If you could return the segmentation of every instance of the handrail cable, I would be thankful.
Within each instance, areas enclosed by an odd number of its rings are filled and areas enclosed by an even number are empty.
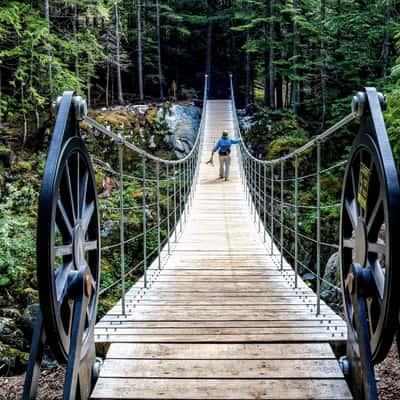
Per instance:
[[[179,160],[168,160],[160,158],[149,153],[125,139],[122,134],[117,134],[100,124],[88,115],[82,119],[93,128],[94,132],[100,132],[113,141],[118,147],[118,171],[99,157],[92,155],[91,158],[95,168],[115,176],[119,194],[113,199],[113,203],[119,200],[119,207],[115,207],[111,204],[101,204],[101,198],[99,208],[103,211],[119,211],[120,240],[116,243],[101,248],[102,253],[114,254],[118,248],[121,256],[119,278],[101,290],[98,294],[102,295],[119,285],[121,286],[121,295],[122,313],[125,314],[125,278],[142,268],[144,289],[148,288],[148,281],[147,270],[153,270],[158,262],[158,269],[161,269],[165,258],[170,256],[172,240],[177,241],[183,225],[187,220],[187,216],[192,203],[193,196],[199,176],[200,152],[203,145],[206,119],[208,84],[208,78],[206,74],[204,84],[203,107],[200,123],[195,141],[189,153]],[[126,244],[139,240],[143,241],[143,259],[126,272],[125,266],[125,248]],[[142,211],[142,219],[143,231],[127,239],[125,237],[126,212],[135,210]],[[138,181],[138,188],[141,192],[142,205],[125,206],[125,198],[127,194],[123,191],[125,181]],[[124,157],[123,146],[137,154],[142,161],[142,167],[133,174],[124,172]],[[149,236],[155,233],[157,237],[157,243],[151,251],[147,252]],[[155,168],[146,168],[146,160],[154,163]],[[150,223],[147,214],[149,209],[155,219]],[[148,198],[157,198],[157,201],[148,202]],[[155,263],[147,267],[154,257]],[[143,176],[134,176],[141,172]]]
[[[321,255],[327,256],[329,251],[338,251],[339,245],[321,240],[321,211],[325,209],[335,210],[342,206],[340,202],[321,204],[321,176],[326,173],[345,165],[347,160],[341,160],[332,165],[321,169],[321,144],[328,140],[337,132],[356,119],[358,115],[355,109],[349,114],[326,130],[295,150],[278,158],[267,160],[259,159],[252,155],[244,140],[240,127],[236,110],[233,82],[232,75],[230,75],[230,86],[234,131],[235,136],[241,139],[239,150],[240,167],[239,171],[250,213],[260,232],[263,225],[263,233],[264,241],[267,247],[266,232],[270,235],[272,241],[268,245],[268,250],[271,256],[277,257],[277,269],[283,272],[285,254],[290,256],[293,262],[295,289],[298,285],[299,267],[313,274],[316,278],[316,285],[315,289],[317,297],[316,315],[320,315],[321,303],[321,283],[325,283],[330,287],[339,292],[340,288],[327,280],[322,276]],[[316,167],[314,172],[304,175],[299,175],[299,165],[305,152],[313,148],[316,147]],[[300,202],[299,190],[300,182],[314,178],[315,182],[307,183],[312,189],[316,188],[316,197],[315,204],[305,204]],[[299,216],[311,214],[315,212],[315,218],[316,236],[312,237],[300,232]],[[310,243],[316,248],[315,260],[311,260],[311,265],[307,265],[300,259],[299,252],[300,239]],[[290,238],[294,238],[294,251],[290,251],[285,245],[285,236],[290,232]],[[284,167],[290,159],[290,168],[294,168],[294,176],[285,177],[286,171]],[[279,250],[278,256],[275,251]]]

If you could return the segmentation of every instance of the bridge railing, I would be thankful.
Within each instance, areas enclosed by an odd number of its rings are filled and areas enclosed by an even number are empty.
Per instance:
[[[178,160],[166,160],[148,153],[129,141],[124,131],[116,133],[87,116],[87,103],[73,92],[65,92],[54,105],[57,115],[43,176],[39,200],[37,228],[37,275],[40,303],[32,339],[31,352],[25,380],[23,399],[35,399],[45,345],[49,346],[59,362],[67,365],[63,399],[87,399],[98,376],[102,361],[97,360],[94,336],[99,296],[117,288],[117,295],[121,298],[122,314],[126,312],[125,300],[127,279],[134,273],[137,279],[143,271],[143,288],[138,281],[137,290],[146,290],[162,267],[163,257],[168,257],[171,251],[172,241],[176,241],[191,207],[199,169],[200,153],[203,142],[207,102],[208,80],[206,75],[205,80],[202,118],[195,142],[188,155]],[[103,192],[98,194],[99,180],[103,181]],[[119,267],[119,278],[113,279]],[[102,237],[105,245],[101,245]]]
[[[121,299],[122,314],[126,313],[126,288],[129,277],[143,273],[143,290],[150,286],[154,276],[171,253],[171,247],[176,243],[188,216],[192,203],[197,180],[200,160],[200,151],[203,141],[207,100],[208,77],[205,75],[202,115],[195,142],[189,153],[181,159],[175,160],[163,159],[147,152],[125,138],[123,130],[112,132],[109,127],[105,127],[92,118],[85,116],[83,121],[93,129],[89,139],[89,150],[94,170],[111,186],[115,186],[118,191],[117,196],[114,189],[110,197],[106,190],[99,195],[100,229],[103,237],[101,251],[102,265],[119,263],[119,278],[110,282],[108,275],[101,283],[100,296],[105,295],[114,290]],[[113,242],[103,236],[116,236],[114,231],[118,229],[119,241]],[[157,264],[157,268],[149,269],[155,259]]]
[[[328,296],[325,290],[325,298],[340,298],[341,288],[333,282],[323,277],[324,265],[333,254],[338,252],[339,232],[336,228],[339,224],[341,185],[349,150],[339,142],[341,130],[351,123],[357,116],[357,110],[353,109],[350,114],[328,129],[293,151],[271,160],[265,160],[255,157],[247,146],[244,135],[241,131],[236,109],[232,76],[230,80],[235,133],[241,138],[240,155],[241,177],[252,214],[260,232],[263,228],[264,241],[268,243],[268,235],[271,239],[268,245],[270,252],[277,264],[278,269],[283,270],[285,258],[289,261],[294,270],[293,286],[297,289],[299,276],[307,281],[315,290],[317,299],[315,311],[319,316],[321,308],[321,294],[324,295],[323,286],[338,295]],[[334,192],[326,202],[323,190]],[[340,176],[339,180],[325,178],[332,178],[332,173]],[[323,228],[330,233],[328,237],[322,235]],[[332,182],[337,188],[323,187]],[[336,263],[338,268],[338,257]]]
[[[368,87],[353,97],[352,112],[333,126],[300,147],[276,159],[262,160],[254,157],[244,140],[238,121],[231,76],[230,82],[235,132],[243,140],[240,147],[241,177],[251,211],[260,231],[262,226],[267,247],[279,270],[284,271],[285,258],[289,260],[294,270],[293,287],[297,289],[300,272],[305,272],[315,278],[316,316],[321,315],[321,288],[323,284],[339,293],[338,302],[342,307],[347,321],[347,339],[346,356],[341,357],[342,369],[352,389],[354,397],[361,400],[378,400],[378,395],[373,367],[385,359],[393,343],[396,333],[400,344],[400,294],[398,288],[400,273],[398,266],[400,256],[395,244],[400,233],[400,189],[398,173],[386,129],[383,112],[386,106],[386,98],[374,88]],[[322,277],[323,257],[325,250],[327,255],[336,251],[337,259],[331,271],[340,281],[340,287]],[[357,118],[358,132],[354,137],[350,152],[347,147],[348,137],[340,137],[340,130]],[[303,242],[310,242],[314,247],[313,252],[308,251],[308,259],[301,259],[301,249],[305,254]],[[307,215],[308,227],[300,216],[303,209]],[[334,194],[325,198],[325,194],[330,191]],[[337,168],[343,173],[331,173]],[[310,280],[304,273],[303,280]]]

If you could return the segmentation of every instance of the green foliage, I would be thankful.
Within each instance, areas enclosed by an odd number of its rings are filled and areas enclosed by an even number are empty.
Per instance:
[[[15,285],[20,285],[20,281],[23,276],[28,276],[27,272],[33,270],[35,263],[35,236],[33,230],[36,222],[32,214],[26,213],[26,210],[30,210],[36,202],[37,194],[34,188],[29,185],[18,188],[9,184],[7,187],[7,200],[0,204],[0,273],[2,277],[0,282],[0,286]]]
[[[388,96],[387,100],[388,102],[388,108],[385,114],[385,121],[387,124],[387,128],[389,137],[396,160],[400,161],[400,134],[399,136],[400,128],[400,89],[394,89]]]

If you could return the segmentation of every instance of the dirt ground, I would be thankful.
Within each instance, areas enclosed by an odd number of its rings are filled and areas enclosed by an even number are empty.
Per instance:
[[[400,400],[400,362],[397,352],[397,348],[394,344],[386,360],[381,364],[376,367],[376,373],[378,384],[378,388],[380,395],[380,400]],[[37,398],[39,400],[62,400],[62,392],[65,370],[63,367],[59,367],[53,371],[43,371],[39,384],[40,389]],[[8,400],[21,399],[24,375],[16,377],[0,377],[0,400]]]
[[[65,369],[62,367],[57,367],[54,371],[47,370],[43,371],[39,381],[39,388],[36,399],[39,400],[62,400],[63,383],[65,374]],[[0,400],[8,400],[21,399],[24,381],[24,375],[20,376],[12,377],[0,377]]]
[[[376,367],[376,375],[378,383],[378,388],[381,400],[400,400],[400,364],[399,357],[396,344],[393,344],[390,352],[385,360],[381,364]]]

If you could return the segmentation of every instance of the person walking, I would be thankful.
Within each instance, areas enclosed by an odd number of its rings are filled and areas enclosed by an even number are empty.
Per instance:
[[[219,157],[219,178],[228,181],[230,173],[231,156],[230,155],[232,145],[240,143],[241,139],[230,139],[228,131],[223,131],[222,136],[218,141],[214,147],[212,151],[211,157],[207,164],[213,164],[213,159],[214,153],[218,151]]]

